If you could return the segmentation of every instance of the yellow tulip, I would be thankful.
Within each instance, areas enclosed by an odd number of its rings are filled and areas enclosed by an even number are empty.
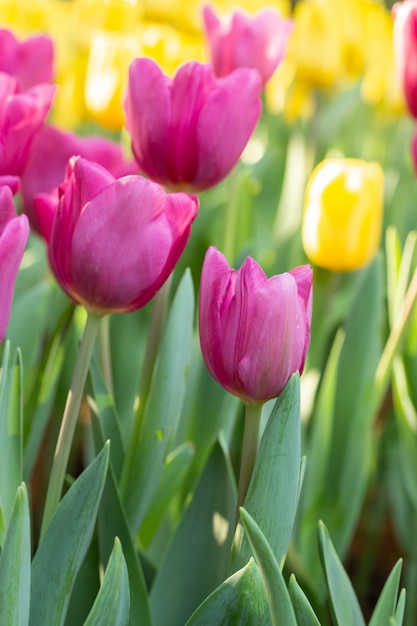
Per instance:
[[[355,270],[366,264],[374,257],[379,245],[381,233],[383,210],[383,192],[384,176],[382,168],[376,163],[370,163],[356,159],[329,158],[321,162],[312,173],[306,188],[302,235],[304,250],[311,261],[318,266],[335,271],[350,271]]]

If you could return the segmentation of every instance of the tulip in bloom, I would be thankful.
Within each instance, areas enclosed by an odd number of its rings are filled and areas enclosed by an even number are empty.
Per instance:
[[[279,395],[292,374],[297,371],[303,371],[306,356],[309,345],[312,308],[312,272],[308,265],[295,268],[291,272],[273,276],[269,280],[257,263],[249,257],[238,271],[230,268],[225,257],[212,246],[207,251],[202,270],[199,312],[200,343],[205,362],[212,376],[230,392],[238,396],[247,404],[261,404]]]
[[[53,77],[53,72],[54,50],[52,39],[46,36],[41,35],[31,37],[22,42],[16,39],[12,32],[6,29],[0,29],[0,71],[16,77],[19,81],[20,89],[27,89],[41,83],[48,83],[52,81]]]
[[[343,159],[329,158],[320,163],[312,173],[307,185],[305,197],[305,206],[302,230],[303,245],[307,255],[312,262],[324,268],[336,271],[347,271],[356,270],[371,260],[377,251],[380,241],[383,211],[383,191],[384,177],[382,169],[377,163],[370,163],[355,159]]]
[[[58,202],[58,185],[64,181],[66,168],[68,161],[72,156],[79,155],[104,167],[116,178],[137,172],[137,164],[133,161],[127,161],[124,157],[122,148],[119,143],[114,143],[100,136],[93,136],[81,137],[72,133],[63,131],[53,126],[44,126],[38,134],[33,145],[31,156],[21,178],[21,191],[25,212],[29,218],[31,226],[36,232],[41,233],[41,226],[37,218],[34,206],[35,197],[41,194],[49,194],[56,189],[56,198]]]
[[[116,179],[103,167],[80,157],[70,159],[65,182],[60,187],[58,208],[54,212],[48,204],[46,196],[42,197],[37,205],[38,217],[50,223],[43,229],[47,240],[50,265],[59,283],[68,296],[91,312],[97,314],[133,311],[145,305],[157,292],[174,268],[188,240],[192,222],[198,210],[198,198],[182,193],[166,194],[160,186],[140,176],[131,175]],[[46,217],[41,216],[43,210]]]
[[[417,0],[405,0],[404,2],[398,3],[393,7],[394,17],[394,50],[397,73],[402,86],[405,98],[409,111],[414,118],[417,118]]]
[[[4,339],[9,321],[16,278],[19,267],[27,241],[29,232],[29,226],[27,218],[25,215],[18,216],[15,209],[12,192],[8,186],[1,186],[0,189],[0,343]]]
[[[261,75],[264,86],[284,56],[288,38],[293,25],[292,21],[283,19],[277,10],[270,8],[265,8],[252,17],[248,14],[240,10],[234,11],[230,17],[221,22],[210,5],[203,5],[203,20],[210,51],[211,61],[217,76],[225,76],[238,67],[250,67],[258,69]]]
[[[18,79],[0,72],[0,175],[21,175],[29,157],[33,141],[41,128],[48,114],[56,87],[48,84],[37,85],[23,92],[19,87]]]
[[[237,162],[255,127],[261,112],[261,84],[259,71],[242,67],[223,78],[216,78],[211,65],[192,62],[184,64],[178,71],[173,79],[166,77],[155,62],[148,58],[135,59],[130,67],[128,87],[125,103],[127,126],[132,142],[133,153],[142,171],[154,181],[173,189],[200,191],[216,185],[227,175]]]

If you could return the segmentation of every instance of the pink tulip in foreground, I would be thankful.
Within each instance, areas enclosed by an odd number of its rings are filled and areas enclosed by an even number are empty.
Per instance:
[[[261,112],[261,85],[259,73],[254,69],[241,68],[222,78],[216,78],[211,65],[192,62],[184,64],[172,79],[165,76],[153,60],[147,58],[135,59],[130,67],[125,106],[127,128],[132,140],[132,149],[141,170],[153,180],[171,189],[199,191],[212,187],[225,178],[237,162],[255,127]]]
[[[80,156],[95,162],[104,167],[116,178],[137,172],[138,168],[136,163],[125,159],[121,145],[99,136],[80,137],[69,132],[65,132],[53,126],[44,126],[38,134],[33,145],[31,156],[21,178],[21,191],[25,213],[29,216],[31,226],[37,233],[42,234],[42,228],[38,221],[33,203],[36,197],[40,194],[50,193],[64,181],[66,168],[69,159],[73,156]],[[58,194],[56,190],[56,198],[58,203]]]
[[[409,111],[414,118],[417,118],[417,0],[406,0],[403,2],[395,4],[393,8],[394,20],[394,49],[396,65],[399,79],[401,83],[406,101]]]
[[[21,175],[28,160],[34,139],[41,128],[49,112],[56,87],[49,84],[42,84],[23,91],[19,87],[18,79],[0,72],[0,175]]]
[[[312,307],[312,271],[308,265],[295,268],[290,272],[267,278],[263,271],[253,259],[248,257],[240,269],[236,271],[230,268],[225,257],[216,249],[212,247],[207,251],[202,270],[199,312],[200,343],[205,362],[213,377],[230,392],[238,396],[247,404],[261,404],[279,395],[292,374],[298,370],[302,373],[309,344]]]
[[[4,339],[9,321],[16,278],[27,241],[29,232],[29,226],[27,218],[25,215],[18,216],[15,209],[12,192],[10,188],[3,185],[0,189],[0,343]]]
[[[51,212],[46,196],[36,205],[41,223],[43,209],[51,223],[44,231],[48,242],[49,260],[53,271],[63,290],[76,302],[85,306],[88,311],[99,315],[114,312],[129,312],[144,306],[156,293],[173,270],[188,240],[192,222],[198,211],[198,198],[182,193],[168,194],[158,185],[140,176],[131,175],[116,179],[103,167],[80,157],[70,159],[66,179],[59,189],[59,203],[56,211]]]
[[[253,17],[241,10],[236,10],[226,19],[220,20],[210,5],[203,5],[203,20],[210,51],[211,60],[217,76],[225,76],[237,68],[242,67],[256,68],[260,72],[264,86],[283,58],[290,33],[293,25],[292,21],[283,19],[278,11],[272,8],[264,8]]]
[[[12,32],[6,29],[0,29],[0,71],[13,76],[17,78],[21,89],[27,89],[41,83],[50,83],[53,78],[54,47],[52,39],[43,35],[33,36],[24,41],[20,41],[14,36]]]

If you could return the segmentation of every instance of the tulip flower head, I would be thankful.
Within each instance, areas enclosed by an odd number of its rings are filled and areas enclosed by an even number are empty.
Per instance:
[[[294,372],[302,373],[309,345],[312,308],[312,272],[308,265],[295,268],[290,272],[267,278],[263,271],[251,257],[247,258],[239,271],[230,268],[225,257],[215,247],[210,247],[206,254],[202,271],[199,310],[199,325],[201,349],[207,367],[214,378],[230,392],[239,397],[247,404],[260,404],[278,396]]]
[[[237,162],[255,127],[261,112],[261,84],[259,71],[242,67],[223,78],[216,78],[211,65],[192,62],[183,64],[172,80],[164,75],[157,64],[149,58],[135,59],[130,67],[125,106],[127,128],[131,138],[133,152],[141,170],[153,180],[171,189],[197,192],[216,185],[228,174]]]
[[[0,71],[18,78],[21,89],[27,89],[41,83],[51,83],[53,76],[54,46],[51,38],[43,35],[31,37],[24,41],[18,41],[12,32],[6,29],[0,29]]]
[[[60,285],[70,298],[95,314],[132,311],[142,307],[154,296],[173,270],[188,240],[192,222],[198,210],[198,198],[182,193],[168,194],[158,185],[140,176],[131,175],[116,179],[103,167],[80,157],[70,159],[65,182],[60,186],[58,206],[55,211],[54,197],[49,204],[46,196],[40,197],[36,207],[40,222],[48,223],[43,231],[47,240],[50,265]]]
[[[406,0],[403,2],[395,4],[393,8],[394,18],[394,50],[397,73],[402,86],[405,98],[409,111],[414,118],[417,118],[417,0]]]
[[[288,38],[293,26],[292,21],[283,19],[277,10],[270,8],[265,8],[253,17],[240,10],[234,11],[231,16],[222,21],[218,18],[211,5],[203,5],[203,18],[206,35],[209,44],[211,60],[217,76],[225,76],[238,67],[250,67],[258,69],[261,75],[264,86],[284,56]]]
[[[14,204],[12,190],[7,186],[1,186],[0,189],[0,343],[4,339],[9,321],[16,278],[27,241],[29,233],[29,225],[26,215],[17,215]]]
[[[305,252],[311,261],[321,267],[335,271],[347,271],[356,270],[371,260],[378,249],[381,233],[383,210],[383,189],[384,177],[382,169],[377,163],[369,163],[356,159],[343,159],[329,158],[320,163],[312,173],[306,188],[302,235]]]

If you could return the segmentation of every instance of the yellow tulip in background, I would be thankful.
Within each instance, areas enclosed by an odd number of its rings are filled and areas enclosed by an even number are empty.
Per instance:
[[[335,271],[350,271],[358,269],[370,261],[376,253],[380,242],[383,211],[383,195],[384,175],[381,166],[376,163],[370,163],[357,159],[328,158],[321,162],[312,172],[306,188],[302,235],[304,250],[311,261],[318,266]]]

